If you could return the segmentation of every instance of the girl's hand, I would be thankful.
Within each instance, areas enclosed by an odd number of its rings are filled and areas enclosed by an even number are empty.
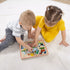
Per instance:
[[[59,45],[63,45],[67,47],[68,46],[70,45],[65,41],[61,41],[59,44]]]
[[[39,46],[38,45],[35,41],[32,46],[35,47]]]

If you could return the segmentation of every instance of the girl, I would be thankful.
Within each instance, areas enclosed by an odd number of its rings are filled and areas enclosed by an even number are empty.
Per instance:
[[[55,6],[49,6],[46,8],[45,15],[46,16],[37,16],[36,19],[36,25],[35,23],[34,28],[36,29],[35,32],[36,30],[35,40],[33,46],[37,46],[37,42],[39,34],[41,33],[42,36],[46,42],[50,42],[56,37],[60,30],[61,32],[62,38],[62,42],[61,40],[60,45],[63,44],[64,46],[68,46],[69,45],[66,41],[66,35],[65,24],[62,18],[63,13],[61,9]]]

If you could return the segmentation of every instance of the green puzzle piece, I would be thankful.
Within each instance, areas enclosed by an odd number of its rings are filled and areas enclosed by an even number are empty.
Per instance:
[[[21,50],[21,52],[25,52],[25,50]]]
[[[38,49],[45,49],[45,47],[41,47]]]
[[[38,54],[39,50],[35,52],[37,53],[35,54]]]

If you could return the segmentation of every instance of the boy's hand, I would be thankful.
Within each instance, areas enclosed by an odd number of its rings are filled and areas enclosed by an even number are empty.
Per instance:
[[[22,41],[20,37],[15,37],[17,41],[20,45],[25,46],[26,49],[27,47],[28,51],[32,52],[33,49],[28,45],[27,45]]]
[[[68,46],[70,45],[65,41],[61,41],[59,44],[59,45],[63,45],[67,47]]]
[[[27,48],[29,52],[32,52],[33,51],[33,47],[32,49],[31,47],[27,45]]]

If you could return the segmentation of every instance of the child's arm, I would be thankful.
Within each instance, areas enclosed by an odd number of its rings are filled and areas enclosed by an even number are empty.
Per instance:
[[[37,27],[35,38],[33,46],[37,46],[37,42],[39,35],[41,31],[41,28]]]
[[[26,48],[27,48],[31,53],[33,49],[28,45],[26,45],[23,41],[23,39],[22,41],[20,37],[15,37],[18,43]]]
[[[69,45],[66,41],[66,30],[62,31],[61,32],[62,38],[62,42],[61,40],[60,45],[63,44],[64,46],[68,46]]]
[[[36,29],[32,31],[30,30],[32,29],[28,30],[28,38],[30,38],[34,39],[35,37]]]
[[[28,30],[28,38],[31,38],[31,30],[32,29]]]

